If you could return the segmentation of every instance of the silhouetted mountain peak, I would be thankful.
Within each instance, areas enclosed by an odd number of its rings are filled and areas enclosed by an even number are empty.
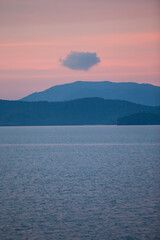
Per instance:
[[[81,98],[94,97],[98,97],[106,99],[112,99],[123,100],[133,102],[139,104],[149,105],[154,106],[160,105],[160,87],[149,84],[142,84],[131,82],[120,82],[118,83],[106,81],[101,82],[77,81],[76,82],[59,85],[54,86],[45,90],[41,92],[37,92],[23,98],[20,100],[27,101],[48,101],[52,102],[72,100]]]

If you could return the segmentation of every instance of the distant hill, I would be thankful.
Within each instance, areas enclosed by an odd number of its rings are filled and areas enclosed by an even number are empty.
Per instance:
[[[104,82],[87,82],[80,81],[76,82],[62,85],[58,85],[41,92],[36,92],[21,99],[23,101],[57,101],[66,101],[83,98],[94,97],[98,97],[106,99],[112,99],[129,101],[134,103],[153,106],[160,106],[160,87],[148,84],[141,84],[128,82],[128,83],[124,82],[116,83],[106,81]]]
[[[139,113],[132,114],[128,116],[123,117],[118,119],[117,122],[118,125],[160,125],[160,116],[156,115],[157,114],[143,112],[139,112]]]
[[[12,101],[0,100],[0,126],[22,126],[61,125],[82,125],[117,124],[117,119],[121,118],[125,116],[141,112],[146,112],[158,115],[160,116],[160,107],[155,107],[140,105],[132,103],[126,101],[116,100],[106,100],[99,98],[84,98],[86,99],[81,99],[64,102],[32,102],[16,101]]]

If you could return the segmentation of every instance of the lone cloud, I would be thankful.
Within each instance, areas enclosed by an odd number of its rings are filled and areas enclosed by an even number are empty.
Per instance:
[[[70,52],[64,60],[61,60],[60,58],[60,62],[62,62],[62,66],[68,67],[69,68],[73,70],[82,70],[87,71],[92,67],[100,62],[101,62],[99,56],[98,58],[96,53],[83,52],[79,52],[73,51],[71,52]]]

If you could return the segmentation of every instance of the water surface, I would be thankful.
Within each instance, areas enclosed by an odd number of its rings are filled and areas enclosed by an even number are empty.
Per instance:
[[[117,240],[121,239],[128,240],[136,239],[143,240],[155,240],[159,239],[159,189],[160,177],[159,173],[160,151],[160,126],[155,126],[73,126],[69,127],[0,127],[0,190],[1,194],[0,201],[1,216],[0,223],[0,239],[37,239],[72,240],[70,239]]]

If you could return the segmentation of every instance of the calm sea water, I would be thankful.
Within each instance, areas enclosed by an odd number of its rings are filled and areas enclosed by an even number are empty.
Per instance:
[[[155,240],[160,239],[159,230],[160,221],[159,214],[160,201],[159,203],[160,163],[160,126],[123,126],[72,126],[70,127],[0,127],[0,208],[1,212],[0,219],[0,239],[13,239],[17,240],[30,239],[38,240],[42,239],[46,240],[50,239],[57,240],[87,239],[98,240],[131,240],[135,239],[142,240]]]

